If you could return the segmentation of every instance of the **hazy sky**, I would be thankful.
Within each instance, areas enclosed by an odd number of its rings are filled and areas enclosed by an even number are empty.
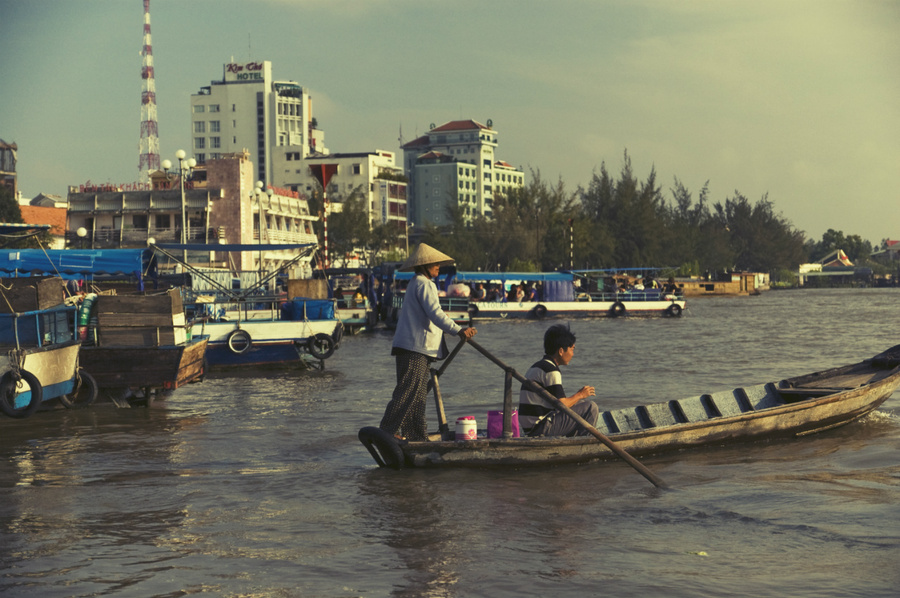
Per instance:
[[[530,173],[533,168],[552,183],[561,178],[569,190],[586,185],[602,163],[617,177],[627,150],[638,178],[644,180],[654,166],[667,198],[675,176],[696,195],[708,180],[711,202],[721,202],[739,192],[755,203],[765,194],[784,217],[816,241],[830,227],[877,243],[900,234],[900,1],[774,0],[731,1],[549,0],[151,0],[151,20],[162,160],[190,147],[189,96],[222,75],[222,65],[230,61],[271,60],[275,79],[293,80],[310,90],[315,115],[331,152],[399,150],[400,130],[407,141],[444,122],[457,119],[492,120],[499,137],[498,157]],[[27,198],[43,192],[65,196],[69,185],[138,180],[143,0],[0,0],[0,138],[18,144],[19,187]]]

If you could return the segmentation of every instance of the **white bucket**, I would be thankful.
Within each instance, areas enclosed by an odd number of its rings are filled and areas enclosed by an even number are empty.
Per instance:
[[[457,417],[455,431],[455,439],[458,441],[477,440],[477,423],[474,416]]]

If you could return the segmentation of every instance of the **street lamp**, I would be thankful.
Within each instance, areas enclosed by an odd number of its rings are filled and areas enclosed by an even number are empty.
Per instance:
[[[196,160],[192,158],[185,160],[186,154],[185,150],[180,149],[175,153],[178,160],[178,170],[180,186],[181,204],[181,244],[186,245],[188,236],[187,233],[188,224],[186,214],[186,201],[184,183],[185,177],[189,175],[191,171],[196,165]],[[164,160],[162,164],[164,170],[168,172],[172,167],[172,162],[168,160]],[[187,265],[187,249],[183,249],[183,262]]]
[[[406,257],[409,257],[409,235],[411,230],[414,226],[414,222],[409,222],[409,223],[406,227],[405,235],[406,245]]]
[[[87,234],[87,230],[83,227],[79,227],[76,231],[76,233],[80,240],[80,249],[84,249],[84,244],[85,238]]]

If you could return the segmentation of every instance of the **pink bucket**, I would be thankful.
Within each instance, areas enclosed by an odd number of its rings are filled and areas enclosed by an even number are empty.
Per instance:
[[[488,411],[488,429],[487,427],[488,438],[503,438],[503,411]],[[518,411],[513,409],[511,416],[511,429],[513,437],[521,437],[521,432],[518,420]]]

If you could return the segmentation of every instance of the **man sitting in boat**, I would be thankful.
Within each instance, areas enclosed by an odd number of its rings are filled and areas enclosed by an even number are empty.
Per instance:
[[[525,377],[538,385],[554,396],[593,426],[597,422],[599,415],[599,408],[593,401],[583,400],[596,394],[593,386],[585,386],[570,397],[565,396],[559,366],[568,365],[574,355],[574,347],[576,338],[567,325],[557,324],[549,328],[544,335],[545,356],[528,370]],[[526,434],[530,436],[568,436],[587,435],[587,431],[564,411],[560,409],[537,393],[527,389],[524,383],[520,391],[519,422]]]

